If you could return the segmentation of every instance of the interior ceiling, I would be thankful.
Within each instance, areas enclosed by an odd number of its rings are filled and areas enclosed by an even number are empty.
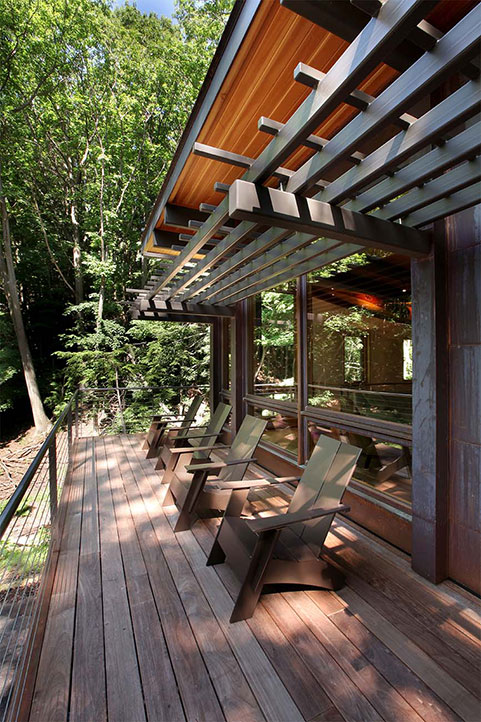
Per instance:
[[[281,6],[279,0],[264,0],[260,6],[205,122],[197,138],[198,142],[254,158],[258,156],[273,137],[258,130],[257,123],[261,115],[280,122],[286,122],[309,94],[311,89],[293,80],[294,69],[300,61],[324,72],[329,70],[349,44],[345,41]],[[214,182],[230,184],[245,173],[244,169],[190,154],[182,170],[168,201],[172,204],[197,209],[201,203],[219,204],[224,194],[214,192]],[[468,12],[478,0],[442,0],[427,19],[438,29],[445,31]],[[319,127],[315,134],[330,139],[359,111],[350,106],[342,103]],[[358,88],[375,97],[400,74],[383,63],[375,69]],[[315,152],[300,146],[283,165],[295,171]],[[174,232],[189,232],[183,229],[165,226],[163,212],[156,227]],[[159,252],[152,235],[148,240],[144,250],[148,252]],[[386,139],[398,132],[398,128],[390,126],[383,131]],[[268,185],[276,185],[275,178]],[[338,176],[340,167],[332,176]]]

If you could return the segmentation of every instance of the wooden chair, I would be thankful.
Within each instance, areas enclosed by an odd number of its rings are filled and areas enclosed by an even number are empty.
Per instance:
[[[187,433],[194,421],[202,401],[202,394],[196,394],[191,400],[190,404],[186,412],[183,416],[177,416],[169,414],[156,415],[152,417],[151,425],[147,433],[143,448],[148,450],[145,458],[152,458],[158,456],[159,450],[164,436],[170,432],[176,433],[177,438]],[[167,426],[174,423],[179,423],[179,426]]]
[[[305,585],[338,590],[344,582],[344,576],[319,555],[335,514],[341,511],[348,511],[349,507],[339,502],[350,480],[360,453],[360,449],[322,435],[312,453],[290,503],[287,513],[256,519],[240,517],[250,489],[291,481],[291,478],[225,482],[220,488],[231,489],[231,495],[221,524],[207,562],[209,566],[227,561],[242,583],[230,620],[234,622],[252,617],[264,585],[271,584]]]
[[[224,510],[231,494],[230,490],[220,490],[207,483],[209,476],[215,476],[216,480],[222,483],[234,479],[238,480],[243,478],[250,462],[255,462],[253,456],[266,426],[266,420],[247,415],[244,419],[231,445],[223,447],[229,450],[225,461],[213,461],[185,466],[185,469],[175,473],[172,477],[163,505],[176,504],[180,512],[174,531],[178,532],[191,528],[200,511]],[[182,454],[182,450],[174,449],[173,452]]]
[[[155,469],[165,468],[162,483],[170,483],[174,472],[178,466],[181,458],[179,469],[184,465],[209,461],[209,455],[213,449],[219,448],[216,444],[231,410],[231,405],[220,402],[217,407],[209,422],[206,426],[196,428],[190,427],[187,433],[180,436],[167,437],[161,449]]]

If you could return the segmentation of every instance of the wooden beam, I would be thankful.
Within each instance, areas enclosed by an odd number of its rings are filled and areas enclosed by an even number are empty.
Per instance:
[[[337,0],[328,3],[315,0],[281,0],[282,5],[347,41],[351,42],[361,31],[366,25],[369,20],[368,15],[364,13],[358,8],[353,7],[348,0]],[[431,50],[443,34],[424,20],[420,20],[416,28],[413,28],[408,38],[404,39],[387,53],[384,62],[402,73],[411,65],[427,50]],[[474,64],[468,63],[463,69],[464,74],[471,79],[478,77],[479,72]],[[430,12],[427,8],[425,15]]]
[[[304,138],[315,131],[319,126],[349,95],[385,57],[390,48],[397,46],[403,37],[407,36],[435,3],[421,0],[386,0],[377,18],[372,18],[330,69],[317,89],[305,100],[288,121],[283,132],[276,137],[259,156],[243,178],[255,182],[264,181],[294,151]],[[391,118],[399,113],[393,112]]]
[[[478,153],[481,149],[481,122],[478,122],[449,140],[443,145],[434,149],[397,171],[394,175],[383,180],[358,196],[347,204],[350,209],[364,212],[368,211],[405,192],[429,178],[442,172],[448,168]]]
[[[258,122],[258,130],[276,136],[286,124],[262,116]],[[327,139],[314,135],[309,135],[302,143],[303,146],[319,151],[325,147],[329,141]],[[349,156],[348,160],[357,165],[364,159],[365,155],[362,153],[356,151]],[[327,185],[328,181],[320,181],[320,183],[323,187]]]
[[[470,207],[479,204],[481,195],[479,184],[475,184],[471,186],[451,195],[447,198],[443,198],[412,213],[406,216],[403,221],[404,225],[418,228],[429,224],[437,220],[448,216]]]
[[[139,310],[143,312],[148,311],[154,311],[158,313],[168,313],[172,315],[188,315],[207,316],[225,318],[231,318],[234,314],[233,309],[219,305],[214,306],[206,304],[192,304],[170,301],[162,301],[145,299],[138,302],[137,306]]]
[[[265,255],[272,246],[287,248],[284,244],[284,239],[292,234],[284,229],[273,228],[266,231],[257,239],[246,245],[233,256],[226,260],[207,275],[201,278],[195,283],[189,285],[187,289],[181,295],[181,300],[185,300],[206,289],[210,290],[212,284],[220,284],[227,275],[230,278],[237,268],[241,267],[251,266],[249,262],[252,258],[257,257],[257,262],[262,264],[263,258],[258,257],[262,251]],[[312,236],[306,236],[300,241],[299,246],[312,241]],[[202,294],[202,298],[208,298],[211,294],[207,292]],[[296,237],[302,235],[295,233]]]
[[[414,64],[385,89],[369,106],[369,113],[360,113],[338,133],[334,137],[325,148],[303,164],[288,182],[287,190],[297,193],[308,190],[318,178],[322,176],[340,160],[357,148],[362,141],[392,121],[406,107],[420,99],[438,85],[476,51],[480,36],[479,9],[475,8],[439,40],[434,50],[425,54]],[[381,25],[381,17],[392,0],[387,0],[379,15],[379,23],[375,18],[369,22]],[[336,63],[319,87],[321,91]],[[296,118],[296,112],[291,120]]]
[[[191,315],[184,315],[164,313],[153,310],[143,311],[135,308],[131,310],[130,315],[132,320],[160,321],[169,322],[192,323],[213,323],[216,317]]]
[[[372,212],[373,216],[387,220],[391,220],[404,217],[411,213],[440,199],[449,196],[466,187],[478,183],[481,177],[481,157],[471,161],[467,161],[446,172],[439,177],[427,183],[423,187],[413,189],[390,203],[383,208]],[[481,190],[478,185],[478,198],[481,198]]]
[[[235,303],[239,300],[251,295],[252,288],[260,288],[264,290],[284,282],[287,278],[291,280],[314,268],[323,266],[347,256],[359,250],[359,246],[352,244],[336,244],[320,239],[310,245],[291,254],[286,257],[278,257],[276,261],[266,266],[259,272],[251,273],[237,283],[218,292],[212,300],[216,303]]]
[[[307,248],[287,258],[283,259],[269,269],[266,277],[248,279],[248,283],[237,292],[235,296],[229,296],[228,304],[236,303],[240,300],[256,295],[261,292],[290,281],[302,275],[323,267],[359,251],[361,247],[351,244],[342,244],[331,250],[316,252],[316,243]],[[298,254],[302,254],[302,262],[297,262],[299,258]]]
[[[302,83],[316,89],[325,77],[325,73],[303,63],[299,63],[294,70],[294,80]],[[355,88],[347,97],[345,101],[348,104],[360,110],[365,111],[373,101],[375,97]],[[405,130],[418,118],[408,113],[403,113],[398,117],[393,119],[393,123]]]
[[[346,243],[354,241],[360,245],[398,252],[413,256],[422,256],[430,251],[430,235],[418,231],[414,233],[402,226],[338,207],[319,201],[241,180],[235,180],[229,192],[229,215],[233,218],[260,224],[265,224],[322,237],[331,238]]]
[[[226,163],[234,166],[249,169],[253,164],[256,159],[212,146],[195,142],[192,149],[192,154],[213,160]],[[294,171],[283,167],[278,167],[272,173],[273,176],[286,181],[294,175]],[[324,187],[325,183],[320,180],[318,184]]]
[[[418,119],[407,131],[400,133],[367,156],[357,168],[350,169],[331,183],[317,198],[332,203],[338,203],[354,195],[359,189],[397,167],[408,158],[461,123],[479,110],[481,99],[481,80],[469,82]],[[369,193],[374,202],[372,208],[382,203],[382,197],[374,197],[375,190],[371,189]],[[416,167],[418,174],[423,175],[423,162],[420,158]],[[468,134],[473,146],[472,134]],[[329,153],[329,145],[325,152]]]

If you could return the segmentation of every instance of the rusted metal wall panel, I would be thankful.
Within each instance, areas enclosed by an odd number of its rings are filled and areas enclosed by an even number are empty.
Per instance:
[[[456,215],[446,220],[449,324],[449,414],[450,426],[449,451],[449,521],[448,576],[481,594],[481,205]]]

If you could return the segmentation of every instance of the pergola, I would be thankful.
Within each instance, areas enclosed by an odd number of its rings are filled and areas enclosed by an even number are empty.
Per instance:
[[[434,581],[446,577],[449,489],[449,451],[450,415],[458,387],[448,399],[449,312],[445,295],[449,271],[445,233],[452,216],[480,202],[481,144],[479,54],[481,16],[476,0],[324,0],[248,0],[236,3],[206,79],[142,237],[143,254],[160,262],[143,289],[133,289],[132,318],[140,319],[200,321],[213,323],[212,398],[221,397],[223,385],[218,372],[225,347],[224,320],[230,318],[232,430],[238,428],[249,405],[255,405],[249,383],[253,371],[249,351],[249,298],[297,279],[296,354],[300,378],[297,402],[299,430],[310,412],[306,380],[307,326],[306,274],[369,248],[404,256],[411,265],[412,326],[415,372],[412,384],[413,426],[382,424],[365,418],[359,432],[412,446],[413,463],[412,518],[409,529],[414,568]],[[327,410],[315,411],[328,425],[356,430],[355,422]],[[297,464],[305,463],[310,449],[300,433]]]
[[[163,226],[185,226],[196,231],[192,236],[181,233],[182,251],[151,278],[134,303],[134,314],[169,310],[180,312],[179,302],[187,312],[209,315],[231,315],[222,308],[368,247],[396,251],[415,258],[429,254],[432,245],[431,223],[479,202],[481,123],[465,123],[478,112],[481,97],[478,67],[473,61],[478,52],[480,14],[475,7],[443,34],[425,19],[438,3],[427,0],[380,0],[325,3],[284,0],[282,4],[328,30],[340,32],[350,43],[326,74],[299,62],[295,70],[294,80],[309,86],[312,91],[284,124],[262,116],[258,122],[259,131],[274,136],[256,159],[187,139],[192,153],[245,170],[241,177],[229,185],[217,182],[215,191],[226,195],[218,205],[201,202],[198,212],[159,203],[153,211],[143,235],[144,242],[154,235],[154,245],[163,247],[166,233],[155,229],[163,212]],[[382,62],[397,69],[396,77],[375,97],[358,89]],[[346,105],[355,110],[329,140],[315,133],[324,122]],[[414,105],[442,86],[438,103],[417,116],[409,114]],[[295,169],[281,166],[301,150],[309,149],[308,157]],[[459,80],[448,88],[446,81],[459,71]]]

